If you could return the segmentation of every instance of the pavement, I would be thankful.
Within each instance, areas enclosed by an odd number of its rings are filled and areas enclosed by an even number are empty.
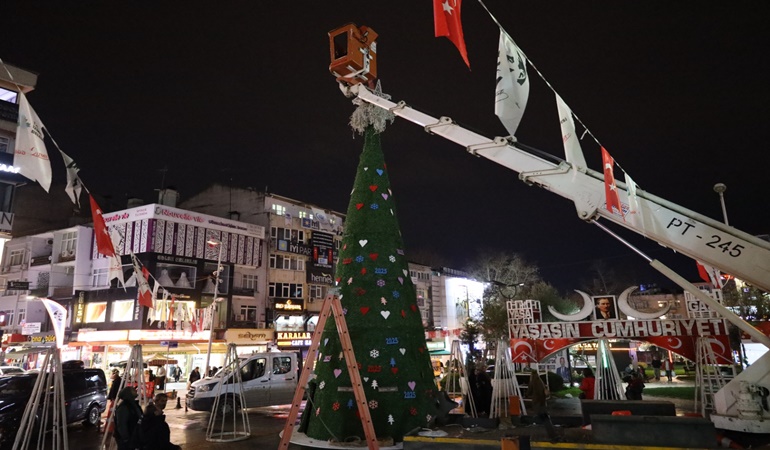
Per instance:
[[[176,390],[179,397],[178,408],[176,400],[170,400],[165,412],[171,433],[171,441],[186,450],[218,449],[237,450],[245,449],[270,450],[277,449],[280,442],[279,434],[285,425],[290,409],[289,405],[249,409],[249,418],[251,436],[244,440],[233,442],[211,442],[206,440],[206,432],[210,415],[206,412],[184,411],[184,396],[186,389],[186,383],[177,383],[169,385],[169,390]],[[581,409],[579,398],[557,398],[552,396],[548,401],[548,408],[555,424],[557,434],[567,441],[584,442],[590,438],[590,432],[580,428]],[[532,420],[523,418],[515,427],[504,429],[486,429],[480,426],[456,424],[440,428],[455,436],[473,439],[499,440],[506,436],[529,436],[534,439],[549,439],[545,426],[532,424]],[[79,425],[68,426],[68,433],[70,448],[81,450],[102,450],[100,446],[102,435],[99,431]],[[644,400],[662,400],[674,402],[677,415],[684,415],[694,412],[694,400],[655,397],[643,394]],[[684,386],[693,385],[693,381],[689,379],[674,380],[671,384],[664,380],[659,382],[647,382],[647,388]],[[298,450],[306,448],[295,444],[290,444],[287,450]]]

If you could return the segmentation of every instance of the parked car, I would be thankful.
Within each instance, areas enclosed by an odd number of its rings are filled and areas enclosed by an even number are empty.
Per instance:
[[[233,382],[232,373],[224,369],[219,370],[213,377],[207,377],[193,383],[186,397],[186,403],[189,408],[196,411],[211,411],[215,399],[218,393],[220,397],[218,412],[227,413],[233,409],[256,407],[287,404],[291,403],[298,380],[298,369],[297,354],[292,352],[265,353],[254,354],[240,361],[240,370],[243,389],[246,405],[240,405]]]
[[[0,366],[0,376],[10,375],[15,374],[20,374],[25,373],[25,370],[19,367],[13,366]]]
[[[100,369],[76,369],[62,371],[63,379],[66,422],[70,424],[82,421],[85,426],[95,426],[99,424],[102,413],[106,410],[107,402],[107,383],[105,373]],[[13,443],[27,404],[31,397],[39,373],[23,373],[16,375],[11,375],[0,377],[0,449],[11,448]],[[43,415],[42,409],[38,414]]]

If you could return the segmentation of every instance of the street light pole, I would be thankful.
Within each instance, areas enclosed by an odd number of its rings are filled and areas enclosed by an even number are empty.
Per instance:
[[[720,199],[724,220],[725,225],[729,225],[725,202],[724,197],[724,193],[727,188],[725,184],[721,183],[718,183],[713,186],[714,191],[718,193]]]
[[[207,241],[208,244],[212,246],[218,246],[219,250],[216,271],[214,272],[216,276],[212,303],[209,307],[211,308],[210,316],[209,335],[205,371],[203,375],[204,379],[208,375],[210,368],[210,363],[214,331],[214,313],[216,310],[217,298],[221,272],[222,270],[221,265],[223,246],[221,241],[212,238]]]

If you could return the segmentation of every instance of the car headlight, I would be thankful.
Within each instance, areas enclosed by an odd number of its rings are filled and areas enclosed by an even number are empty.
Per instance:
[[[212,384],[207,384],[199,386],[198,389],[199,392],[207,392],[211,390],[212,390],[216,383],[210,383]]]

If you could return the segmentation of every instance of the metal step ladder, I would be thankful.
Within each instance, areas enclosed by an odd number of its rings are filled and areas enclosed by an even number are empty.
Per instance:
[[[712,338],[704,337],[698,337],[696,345],[696,374],[695,407],[696,411],[700,405],[700,412],[703,417],[709,417],[710,413],[714,411],[714,395],[732,379],[735,375],[735,368],[731,361],[719,361],[713,350],[711,343],[715,342]],[[732,374],[724,374],[720,368],[720,364],[729,364],[732,369]]]
[[[344,315],[338,295],[328,295],[324,301],[307,356],[292,403],[291,409],[281,436],[281,441],[278,448],[282,450],[287,450],[294,428],[297,424],[297,419],[308,381],[317,361],[319,347],[326,322],[330,315],[333,315],[343,351],[344,357],[351,382],[367,444],[369,450],[378,450],[379,447],[367,402]]]
[[[512,362],[508,341],[501,339],[498,341],[495,362],[494,377],[492,381],[493,387],[492,397],[493,399],[489,416],[491,418],[496,418],[507,417],[511,415],[512,406],[509,402],[518,401],[521,414],[526,415],[526,409],[519,385],[516,377],[515,368]]]

